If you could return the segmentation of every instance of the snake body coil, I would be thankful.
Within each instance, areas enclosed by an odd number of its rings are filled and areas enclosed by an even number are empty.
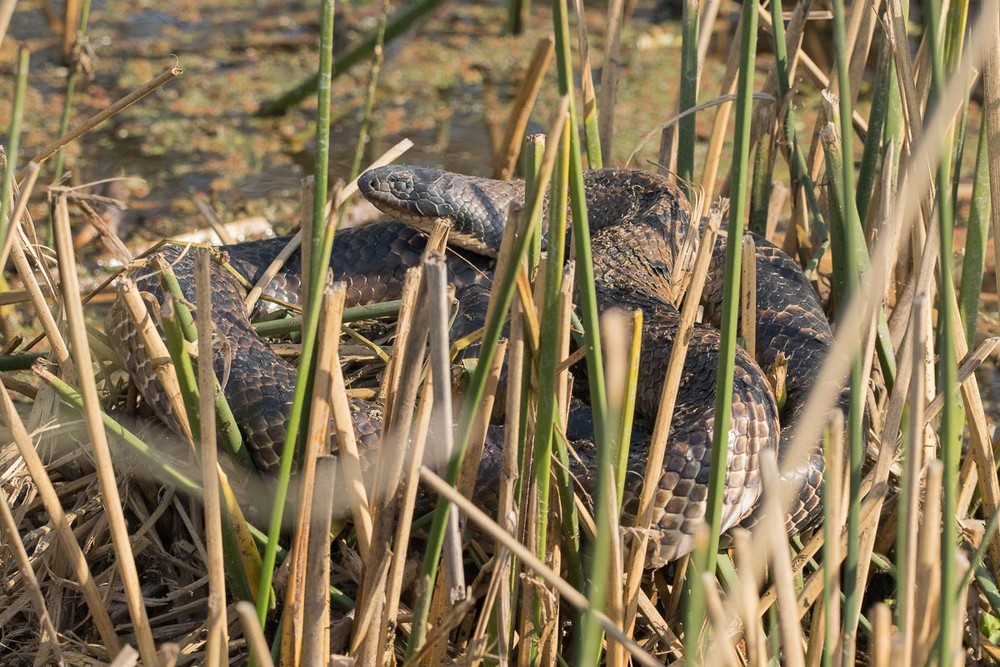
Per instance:
[[[722,530],[736,526],[752,512],[760,495],[759,454],[765,447],[777,450],[779,457],[833,338],[818,297],[793,260],[765,240],[756,237],[757,267],[756,361],[740,349],[737,353]],[[690,209],[684,196],[670,179],[641,171],[602,170],[585,173],[596,285],[600,307],[643,308],[644,322],[637,410],[650,421],[656,416],[663,379],[679,322],[671,280],[677,250],[689,233]],[[414,228],[428,231],[439,218],[452,222],[450,241],[481,255],[496,254],[510,204],[524,201],[524,187],[520,182],[482,179],[422,168],[390,166],[363,173],[358,184],[366,198],[397,220],[338,232],[331,261],[332,278],[348,283],[348,306],[398,297],[405,271],[419,262],[425,239]],[[719,357],[719,332],[707,324],[695,327],[682,375],[663,470],[657,483],[655,523],[649,565],[659,566],[691,551],[694,530],[705,514],[714,417],[716,369]],[[232,351],[215,355],[216,373],[229,378],[224,389],[257,466],[267,473],[277,466],[295,378],[294,368],[275,356],[253,331],[242,305],[244,289],[228,270],[217,264],[212,271],[213,313],[217,336]],[[123,342],[127,365],[144,398],[168,424],[177,425],[159,387],[150,360],[120,302],[109,313],[108,330]],[[823,462],[818,454],[789,477],[803,488],[789,516],[792,528],[801,528],[818,515]],[[285,244],[283,238],[222,247],[232,267],[253,283]],[[715,248],[703,299],[707,322],[718,321],[726,240],[722,235]],[[459,286],[482,282],[490,260],[467,253],[465,257],[448,256],[451,280]],[[352,410],[362,447],[378,445],[380,423],[378,407],[354,400]],[[160,252],[170,262],[186,294],[193,302],[193,262],[181,247],[169,247]],[[271,294],[287,302],[297,301],[299,266],[295,257],[270,284]],[[781,357],[787,359],[786,400],[780,413],[763,371]],[[632,445],[626,493],[637,499],[646,459],[645,446]],[[141,289],[163,301],[157,274],[149,267],[132,272]],[[499,470],[499,451],[486,449],[482,470]],[[485,473],[480,480],[484,498],[494,496],[496,479]]]

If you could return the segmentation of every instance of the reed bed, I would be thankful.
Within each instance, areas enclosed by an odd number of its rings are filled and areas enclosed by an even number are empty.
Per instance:
[[[976,370],[996,362],[1000,339],[982,336],[989,273],[1000,261],[1000,0],[986,0],[974,13],[967,2],[925,0],[915,42],[900,0],[831,2],[830,53],[808,53],[802,36],[812,5],[744,4],[722,82],[701,78],[720,3],[683,2],[678,114],[664,123],[658,152],[632,151],[641,168],[678,169],[699,219],[675,264],[679,333],[668,364],[644,477],[659,479],[690,331],[696,323],[714,238],[751,228],[794,256],[827,304],[836,338],[786,452],[761,456],[761,519],[753,530],[718,531],[736,345],[754,353],[754,241],[728,243],[710,505],[693,554],[657,571],[645,568],[655,489],[649,483],[627,513],[622,492],[630,449],[643,313],[598,312],[582,170],[613,162],[615,93],[622,72],[620,34],[636,3],[608,2],[601,78],[596,84],[580,3],[553,0],[550,13],[524,2],[510,2],[511,29],[551,18],[551,35],[520,56],[526,68],[501,144],[483,167],[506,179],[519,163],[528,184],[525,203],[515,207],[499,254],[483,330],[463,341],[448,341],[452,304],[442,258],[449,230],[440,225],[398,302],[345,310],[343,286],[325,286],[323,269],[352,196],[377,101],[383,47],[438,8],[440,0],[423,0],[392,14],[385,2],[377,30],[337,61],[332,57],[333,1],[322,2],[320,71],[260,111],[274,114],[317,91],[315,181],[303,186],[303,230],[274,265],[304,251],[305,306],[283,321],[259,323],[261,335],[290,338],[300,373],[278,479],[261,479],[232,461],[246,455],[207,359],[213,343],[207,250],[200,248],[197,304],[174,292],[159,314],[163,340],[134,284],[122,276],[116,289],[133,314],[173,407],[179,435],[148,423],[101,324],[86,321],[70,234],[74,191],[57,187],[64,164],[56,165],[45,222],[36,226],[26,211],[43,163],[77,138],[183,73],[175,66],[73,129],[67,125],[79,64],[69,70],[62,131],[29,162],[17,164],[29,54],[20,55],[0,198],[0,262],[12,264],[10,297],[0,305],[43,333],[31,342],[11,335],[0,355],[0,509],[4,586],[0,594],[0,638],[5,664],[556,665],[635,664],[944,665],[1000,662],[1000,557],[997,405],[985,403]],[[363,127],[351,175],[327,192],[331,78],[370,59]],[[819,447],[825,454],[823,524],[806,535],[786,535],[785,512],[796,491],[781,478]],[[495,516],[485,513],[472,492],[494,409],[502,406],[503,465]],[[565,437],[570,401],[583,392],[593,413],[596,473],[585,491],[571,475],[578,445]],[[377,484],[366,488],[348,398],[360,395],[379,398],[383,413],[382,446],[369,459]],[[554,61],[559,102],[551,109],[535,108]],[[549,116],[545,136],[523,137],[531,114]],[[348,342],[359,340],[373,364],[358,371]],[[781,363],[767,370],[780,402],[784,383]],[[129,250],[104,227],[103,241],[123,256]],[[365,320],[383,323],[369,338],[353,329]],[[410,145],[403,143],[373,164],[395,161]],[[846,385],[850,398],[846,416],[835,408]],[[86,33],[90,8],[85,1],[77,24]],[[954,234],[968,202],[967,235]],[[969,102],[972,90],[983,90],[984,110]],[[711,138],[701,142],[694,129],[711,123]],[[758,40],[775,58],[757,60]],[[248,285],[248,310],[262,290]],[[475,343],[474,358],[454,359]],[[971,180],[971,203],[959,195]]]

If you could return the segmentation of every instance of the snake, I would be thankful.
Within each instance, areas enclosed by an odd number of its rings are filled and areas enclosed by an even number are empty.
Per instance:
[[[525,182],[476,177],[425,167],[391,165],[368,170],[357,179],[361,195],[392,219],[336,231],[327,280],[345,282],[347,307],[400,297],[406,272],[420,263],[430,230],[441,220],[450,223],[447,269],[458,294],[487,284],[511,211],[525,204]],[[772,449],[781,462],[816,377],[834,339],[818,294],[793,259],[764,238],[746,231],[754,240],[756,272],[756,355],[736,348],[720,531],[751,521],[762,494],[760,455]],[[678,288],[672,278],[681,248],[696,225],[689,201],[672,177],[635,169],[602,169],[583,172],[598,309],[642,309],[643,325],[635,409],[640,418],[655,421],[671,352],[679,334]],[[647,567],[660,567],[692,551],[696,528],[705,521],[715,423],[716,379],[722,346],[720,330],[728,234],[718,234],[701,298],[703,317],[691,333],[659,477],[644,479],[650,441],[634,441],[628,456],[623,512],[635,514],[643,485],[656,484]],[[280,237],[217,247],[210,273],[215,344],[214,366],[256,467],[264,474],[276,472],[284,440],[297,369],[279,358],[254,331],[244,305],[247,284],[255,284],[288,241]],[[149,354],[120,298],[108,313],[107,330],[119,343],[125,365],[143,398],[166,424],[179,429],[179,420],[164,397]],[[801,488],[786,517],[790,532],[808,529],[821,514],[823,457],[817,450],[798,468],[784,473],[784,481]],[[350,407],[361,451],[376,451],[381,437],[381,409],[377,404],[351,398]],[[264,293],[278,302],[297,303],[300,292],[301,259],[296,252],[269,283]],[[194,261],[187,247],[167,244],[157,254],[172,268],[186,298],[194,303]],[[488,506],[496,493],[502,451],[496,445],[484,448],[474,500]],[[130,277],[145,294],[152,314],[165,299],[155,261],[132,268]],[[784,400],[779,405],[765,371],[785,365]]]

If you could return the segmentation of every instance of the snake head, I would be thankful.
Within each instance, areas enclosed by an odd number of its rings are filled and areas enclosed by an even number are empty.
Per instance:
[[[397,220],[429,233],[438,219],[451,223],[449,242],[475,252],[495,256],[499,247],[507,217],[507,207],[514,199],[523,200],[523,185],[462,175],[431,168],[389,165],[367,171],[359,177],[358,184],[363,196],[379,209]]]

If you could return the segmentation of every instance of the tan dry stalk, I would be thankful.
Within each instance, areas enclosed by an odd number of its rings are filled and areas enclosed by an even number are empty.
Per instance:
[[[330,454],[330,418],[333,410],[330,398],[332,393],[333,367],[340,366],[336,355],[343,309],[344,291],[326,288],[323,293],[320,316],[320,326],[325,335],[319,337],[315,371],[314,389],[311,404],[304,453],[297,480],[298,502],[291,553],[288,559],[291,565],[285,598],[283,618],[281,655],[287,659],[292,655],[297,662],[301,653],[305,620],[305,602],[316,583],[307,578],[308,558],[313,549],[309,541],[314,537],[312,512],[317,484],[316,466],[319,458]],[[320,538],[324,549],[329,550],[329,541],[325,536]]]
[[[139,653],[130,645],[126,645],[109,664],[109,667],[133,667],[139,663]],[[155,664],[159,663],[151,663]]]
[[[970,378],[973,374],[1000,346],[1000,337],[992,337],[984,340],[973,353],[966,355],[961,361],[958,371],[958,383],[963,383]],[[929,423],[938,415],[944,404],[944,395],[939,393],[927,406],[924,418],[925,424]]]
[[[93,366],[88,342],[83,309],[77,295],[80,291],[72,248],[72,238],[68,211],[65,198],[59,197],[55,203],[54,223],[60,276],[65,296],[64,300],[73,355],[84,406],[84,414],[89,440],[93,451],[105,509],[130,616],[133,623],[140,654],[147,665],[156,664],[156,649],[148,619],[115,474],[109,445],[100,414],[100,402],[95,378],[91,372]]]
[[[27,289],[46,338],[62,373],[64,379],[71,384],[75,383],[76,377],[75,370],[71,361],[69,351],[60,331],[59,325],[47,304],[45,296],[35,277],[27,258],[28,247],[22,244],[22,240],[14,229],[17,225],[16,221],[11,227],[11,236],[14,240],[11,249],[11,257],[22,282]]]
[[[617,97],[619,74],[619,62],[620,44],[624,5],[624,0],[610,0],[608,3],[601,77],[601,86],[598,103],[598,124],[602,155],[607,163],[611,164],[614,130],[614,114]]]
[[[203,498],[209,590],[209,606],[216,605],[216,609],[224,609],[226,597],[221,508],[218,469],[217,434],[215,411],[216,378],[213,366],[213,334],[210,275],[211,257],[207,250],[199,248],[196,252],[196,322],[198,334],[198,380],[200,423],[200,452],[203,487]],[[220,622],[216,642],[208,645],[207,665],[228,664],[228,639],[225,622]]]
[[[554,588],[564,600],[578,610],[594,615],[606,632],[624,645],[638,663],[654,667],[660,664],[630,637],[617,628],[611,620],[602,612],[593,608],[588,599],[541,561],[524,545],[514,539],[500,526],[434,472],[425,466],[420,466],[420,479],[438,494],[446,497],[487,534],[512,552],[530,569],[540,576],[546,583]]]
[[[890,667],[891,663],[892,623],[892,616],[889,608],[884,602],[879,602],[874,605],[873,618],[873,638],[871,652],[872,656],[871,663],[873,667]]]
[[[744,339],[743,347],[750,356],[756,360],[756,293],[757,289],[756,280],[756,246],[753,236],[745,235],[742,240],[742,252],[740,294],[740,333]]]
[[[466,453],[457,487],[466,497],[473,498],[479,470],[479,465],[481,461],[500,378],[502,374],[509,342],[501,340],[497,346],[484,390],[482,408],[478,413],[473,424],[470,441]],[[514,377],[512,373],[507,377]]]
[[[417,300],[420,282],[418,272],[411,270],[405,276],[401,292],[400,307],[396,324],[396,345],[407,338],[413,322],[414,314],[417,310]],[[392,417],[395,397],[398,390],[401,369],[400,362],[402,349],[394,346],[393,353],[387,363],[378,395],[384,405],[383,412],[383,422],[388,423]]]
[[[941,500],[943,465],[938,459],[928,460],[926,467],[925,502],[923,515],[921,519],[917,549],[918,556],[916,565],[917,579],[922,584],[916,588],[915,609],[933,610],[938,608],[941,591],[940,563],[941,543]],[[908,640],[913,644],[912,653],[915,666],[925,664],[937,640],[940,622],[936,613],[921,613],[916,620],[913,636]]]
[[[48,612],[45,600],[32,566],[31,560],[26,550],[18,530],[18,524],[13,514],[5,494],[0,493],[0,534],[6,547],[12,554],[23,579],[23,586],[27,589],[28,595],[35,612],[38,616],[44,633],[49,634],[49,644],[53,654],[52,658],[58,663],[62,663],[64,659],[61,647],[59,643],[59,635]],[[4,398],[9,400],[9,395],[4,391]]]
[[[19,192],[14,204],[13,211],[10,216],[6,231],[6,238],[0,240],[0,269],[3,269],[6,265],[13,241],[20,227],[20,222],[32,193],[40,168],[38,163],[30,162],[26,168],[27,175],[24,185]]]
[[[826,467],[824,473],[827,477],[825,504],[832,508],[832,535],[845,534],[849,491],[845,485],[847,481],[845,473],[844,446],[844,415],[839,411],[833,411],[829,429],[830,444],[826,451]],[[829,614],[825,618],[825,626],[837,629],[841,628],[841,578],[840,565],[845,557],[843,545],[840,540],[824,541],[824,595],[829,597]],[[842,639],[839,630],[835,636]],[[831,651],[832,656],[839,654]]]
[[[237,239],[231,234],[229,230],[221,221],[204,194],[200,194],[192,198],[200,213],[210,228],[219,238],[223,244],[228,245],[237,243]]]
[[[386,658],[382,653],[385,648],[391,646],[389,639],[389,631],[397,626],[401,594],[408,550],[415,503],[419,484],[419,467],[423,459],[433,408],[433,377],[429,377],[424,383],[420,401],[414,421],[414,433],[405,477],[398,523],[393,541],[394,548],[388,577],[383,615],[379,630],[378,652],[376,664],[386,664]]]
[[[994,265],[996,271],[1000,271],[1000,244],[995,241],[1000,238],[1000,40],[995,39],[989,44],[983,70],[983,78],[985,97],[983,112],[985,129],[989,148],[988,157],[991,208],[990,217],[994,241]],[[998,277],[995,288],[997,296],[1000,300],[1000,279]]]
[[[225,622],[224,605],[224,598],[220,598],[210,592],[206,600],[206,629],[204,647],[205,645],[205,664],[223,667],[229,664],[228,653],[228,635]],[[172,661],[176,664],[176,657]]]
[[[781,485],[775,454],[771,449],[760,452],[760,469],[762,478],[764,514],[761,520],[761,526],[768,537],[768,544],[772,566],[771,571],[777,592],[779,626],[783,651],[782,658],[783,664],[793,667],[804,667],[803,640],[800,629],[798,607],[785,527],[785,510],[776,492]]]
[[[288,243],[265,270],[244,301],[246,312],[250,313],[263,291],[288,259],[301,245],[303,236],[301,230],[291,238]],[[404,139],[395,145],[367,167],[371,169],[389,164],[414,145],[409,139]],[[336,199],[327,204],[326,214],[328,221],[333,211],[338,209],[358,190],[356,178],[341,189],[335,192]],[[310,216],[303,216],[303,221],[307,220]]]
[[[716,184],[733,104],[731,100],[721,103],[715,116],[705,158],[705,162],[700,183],[704,191],[705,201],[714,201]],[[741,27],[736,28],[727,63],[726,69],[720,89],[720,97],[735,99],[741,47]]]
[[[324,345],[330,345],[333,358],[328,362],[321,361],[318,368],[327,370],[329,374],[327,388],[337,440],[342,481],[342,485],[347,493],[358,542],[359,551],[363,560],[367,558],[367,554],[371,543],[373,526],[369,499],[365,486],[352,415],[341,366],[339,351],[340,330],[346,293],[345,285],[339,282],[333,284],[324,299],[324,307],[330,314],[324,325],[325,334],[320,337],[320,351],[319,360],[323,360]],[[316,391],[320,391],[319,382]]]
[[[758,573],[764,564],[759,562],[759,553],[753,550],[750,533],[742,528],[734,528],[730,533],[734,544],[735,558],[739,574],[739,585],[737,590],[729,592],[734,601],[742,623],[748,663],[751,667],[762,667],[768,663],[767,644],[761,625],[759,609],[763,607],[762,601],[758,596]]]
[[[251,602],[245,601],[236,602],[235,608],[241,620],[243,631],[250,649],[250,654],[260,667],[274,667],[269,648],[259,623],[255,606]]]
[[[310,526],[309,549],[306,579],[308,584],[304,593],[304,619],[302,631],[302,665],[321,665],[329,662],[330,650],[330,598],[329,593],[331,560],[329,535],[331,529],[337,467],[337,459],[331,456],[321,456],[316,463],[316,477],[322,480],[313,496],[312,518]]]
[[[166,399],[170,404],[172,413],[186,441],[192,443],[193,437],[183,400],[176,371],[165,345],[134,281],[128,278],[122,278],[117,284],[118,294],[134,324],[139,338],[150,360],[155,374]]]
[[[735,649],[731,641],[726,612],[718,588],[718,582],[714,574],[707,572],[701,573],[707,615],[711,625],[715,640],[711,643],[708,657],[710,664],[718,664],[733,667],[740,665]]]
[[[444,461],[450,462],[455,455],[454,432],[452,409],[451,363],[449,344],[449,326],[450,312],[448,292],[448,276],[444,255],[434,251],[423,261],[426,299],[422,302],[428,313],[430,348],[430,365],[433,378],[434,404],[432,423],[435,439],[440,445],[440,450],[434,453]],[[462,540],[457,509],[450,507],[442,551],[443,565],[449,606],[467,598],[462,553]]]
[[[658,484],[652,481],[660,479],[675,404],[677,391],[710,261],[721,219],[718,209],[712,209],[700,243],[690,284],[682,309],[678,331],[665,375],[658,412],[652,436],[644,478],[651,482],[643,485],[636,513],[635,523],[637,537],[627,559],[625,594],[626,611],[624,629],[630,635],[634,627],[638,592],[643,574],[653,510],[653,500]]]
[[[904,554],[906,561],[906,577],[900,587],[904,592],[900,601],[902,625],[899,630],[902,638],[902,665],[912,665],[914,653],[917,567],[917,539],[920,522],[919,512],[920,496],[920,473],[923,467],[922,460],[925,447],[924,438],[926,431],[922,426],[924,409],[924,391],[925,375],[921,372],[912,372],[910,380],[911,385],[909,394],[910,424],[907,447],[906,478],[907,497],[906,526],[897,526],[897,530],[904,530],[905,538]],[[924,295],[917,295],[914,300],[914,324],[911,330],[912,352],[910,367],[915,370],[920,368],[926,355],[927,343],[927,321],[925,314],[929,306]]]
[[[497,153],[493,171],[494,178],[501,180],[510,179],[514,174],[524,133],[538,94],[554,53],[554,40],[551,34],[539,39],[532,53],[524,78],[518,88],[511,110],[504,136]]]
[[[158,75],[141,87],[88,119],[65,135],[49,143],[36,153],[31,162],[41,164],[61,148],[75,140],[98,125],[140,100],[183,73],[183,69],[179,67],[171,67],[164,70]],[[25,169],[18,176],[18,181],[23,181],[27,173]]]

